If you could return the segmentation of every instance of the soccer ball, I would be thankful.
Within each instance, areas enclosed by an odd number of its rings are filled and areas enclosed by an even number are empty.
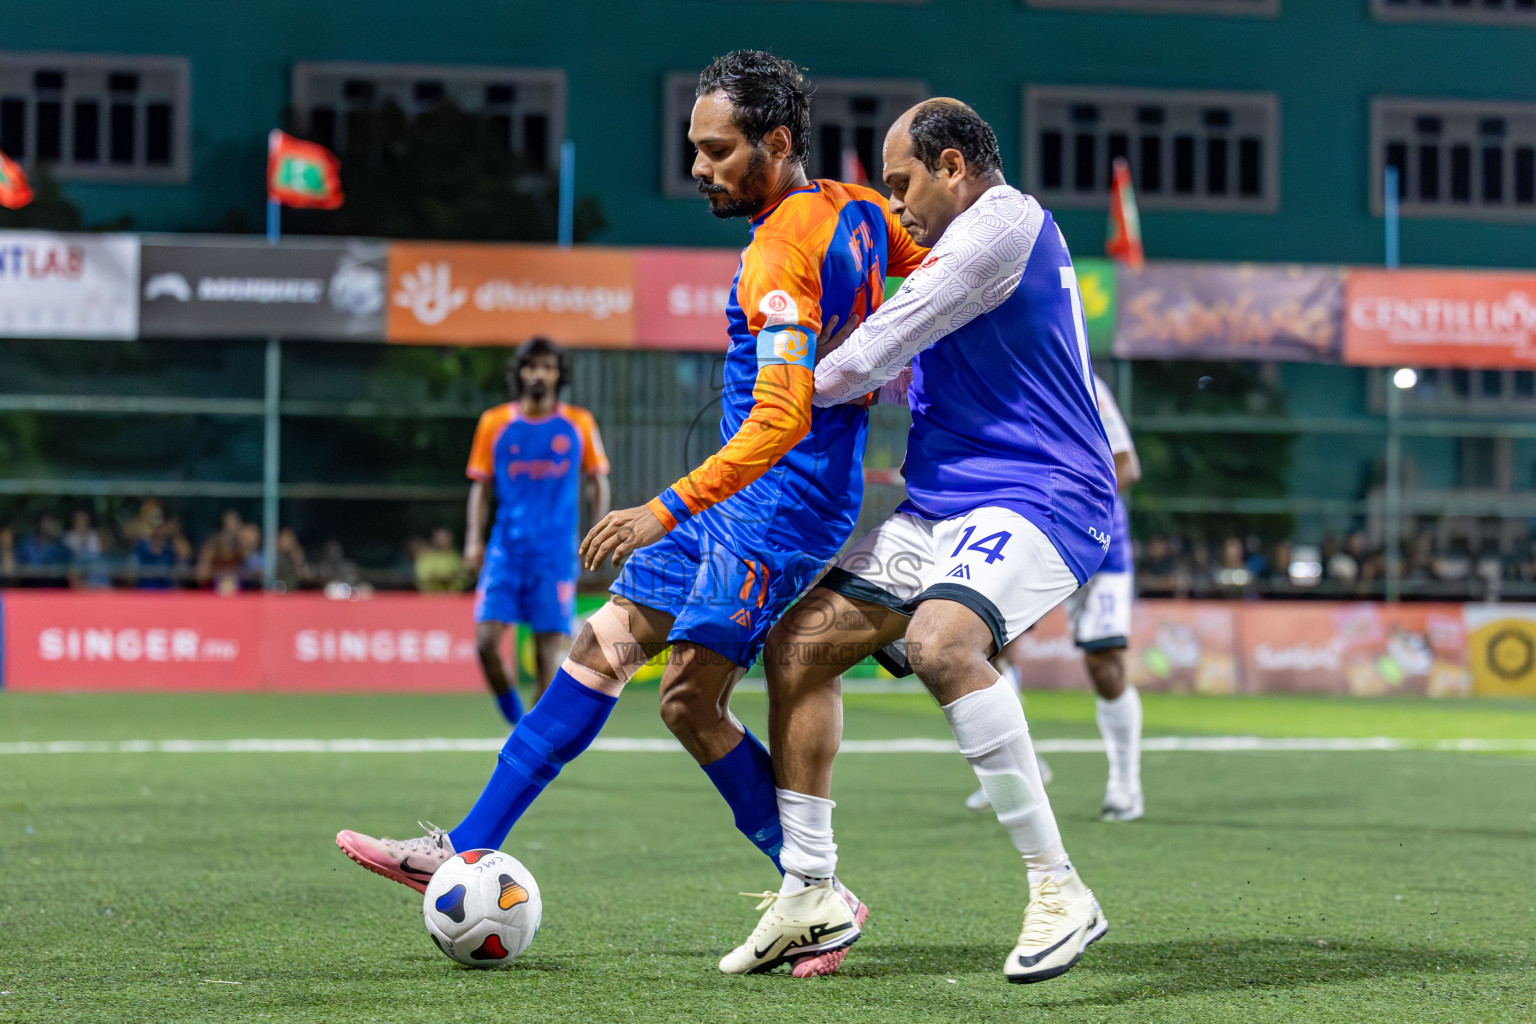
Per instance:
[[[427,930],[438,947],[450,958],[470,968],[491,968],[507,964],[525,951],[535,936],[543,916],[539,887],[529,871],[516,858],[497,850],[479,849],[462,852],[449,859],[435,872],[424,894],[424,916]]]

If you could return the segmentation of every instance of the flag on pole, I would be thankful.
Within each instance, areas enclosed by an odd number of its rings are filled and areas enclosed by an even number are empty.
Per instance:
[[[842,157],[842,180],[846,183],[865,185],[869,184],[868,176],[856,149],[852,147],[848,147],[843,150]]]
[[[267,176],[269,202],[300,208],[336,209],[343,204],[343,196],[339,175],[340,163],[336,156],[323,146],[296,138],[280,130],[269,132],[269,154]]]
[[[1111,186],[1109,224],[1105,250],[1107,255],[1138,270],[1144,265],[1144,252],[1138,212],[1128,164],[1124,158],[1115,158]]]
[[[22,208],[33,200],[33,193],[22,167],[0,152],[0,206],[13,210]]]

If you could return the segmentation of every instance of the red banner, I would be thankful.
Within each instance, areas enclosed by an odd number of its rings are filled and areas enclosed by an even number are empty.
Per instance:
[[[1411,366],[1463,366],[1530,369],[1536,362],[1536,274],[1351,270],[1346,278],[1345,362],[1360,365]]]
[[[645,249],[636,251],[636,326],[640,347],[724,352],[727,346],[726,308],[739,262],[739,254],[728,250],[693,250]]]
[[[4,633],[3,686],[18,691],[62,690],[347,691],[473,692],[484,688],[475,651],[471,597],[464,596],[381,595],[362,601],[332,601],[318,595],[246,595],[224,598],[198,593],[91,593],[8,591],[3,597]]]

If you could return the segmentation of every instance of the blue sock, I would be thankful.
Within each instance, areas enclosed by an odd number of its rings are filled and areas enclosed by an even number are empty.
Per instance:
[[[617,699],[581,684],[561,669],[536,705],[524,715],[500,753],[493,775],[469,814],[449,835],[456,851],[500,847],[518,819],[544,788],[557,776],[562,766],[585,750],[598,735]]]
[[[748,730],[739,744],[724,757],[702,768],[732,809],[736,827],[762,852],[771,859],[778,870],[783,873],[779,860],[783,837],[778,811],[772,763],[769,753]]]
[[[494,695],[497,705],[509,724],[516,726],[524,715],[523,706],[517,689],[514,685],[508,692]]]

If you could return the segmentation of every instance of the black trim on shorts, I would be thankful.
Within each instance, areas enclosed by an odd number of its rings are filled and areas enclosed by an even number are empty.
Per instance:
[[[873,653],[872,657],[878,664],[889,672],[894,678],[903,678],[913,675],[914,671],[906,658],[904,638],[888,645]]]
[[[1126,636],[1118,635],[1089,641],[1075,641],[1076,645],[1086,653],[1094,653],[1106,650],[1117,649],[1124,649],[1128,647],[1128,642]]]
[[[1001,651],[1006,643],[1006,621],[997,606],[987,597],[974,589],[956,584],[940,583],[928,588],[910,603],[913,608],[924,601],[938,599],[954,601],[971,609],[987,624],[993,636],[995,648],[994,654]]]
[[[911,615],[911,611],[903,601],[871,582],[839,567],[833,565],[815,585],[832,591],[848,598],[868,603],[877,604],[906,615]]]

